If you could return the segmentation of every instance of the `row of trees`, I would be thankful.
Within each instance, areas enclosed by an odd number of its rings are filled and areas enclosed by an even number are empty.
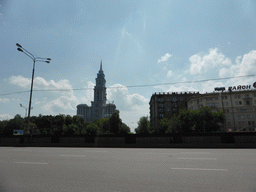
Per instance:
[[[60,135],[85,135],[85,134],[94,136],[100,134],[117,134],[122,135],[130,133],[130,128],[120,119],[119,114],[114,113],[110,118],[106,119],[100,119],[95,121],[91,123],[86,122],[82,117],[66,115],[48,116],[39,115],[38,117],[34,116],[30,118],[30,122],[29,126],[34,134],[41,135],[57,134]],[[224,115],[222,111],[212,112],[209,107],[203,107],[199,110],[192,111],[189,109],[182,109],[177,116],[172,117],[171,119],[165,118],[161,119],[158,126],[156,130],[151,126],[148,117],[141,117],[138,123],[138,126],[135,130],[136,134],[166,134],[173,133],[196,132],[212,132],[220,130],[220,125],[224,123]],[[13,119],[8,120],[0,121],[0,135],[12,135],[14,130],[22,130],[27,127],[27,119],[22,118],[20,115],[16,115]]]
[[[130,133],[130,128],[120,119],[119,114],[114,113],[110,118],[106,119],[100,119],[95,121],[91,123],[86,122],[82,117],[66,115],[48,116],[38,115],[40,116],[31,116],[30,121],[29,127],[33,134],[42,135],[50,135],[54,134],[63,135],[85,135],[85,134],[93,136],[99,134],[118,134],[122,135],[125,134]],[[13,134],[13,130],[24,130],[27,126],[27,118],[23,119],[20,115],[16,115],[13,119],[8,120],[0,121],[0,134],[3,135],[9,136]]]
[[[172,119],[165,118],[161,119],[157,128],[157,130],[154,130],[150,125],[150,121],[149,123],[148,117],[141,117],[138,123],[138,127],[135,130],[136,134],[156,134],[154,133],[163,134],[175,133],[196,132],[213,132],[218,131],[220,130],[220,126],[223,125],[225,118],[223,112],[221,111],[212,112],[210,108],[208,107],[203,107],[199,110],[196,110],[192,111],[189,109],[184,109],[180,110],[178,115],[171,118]]]

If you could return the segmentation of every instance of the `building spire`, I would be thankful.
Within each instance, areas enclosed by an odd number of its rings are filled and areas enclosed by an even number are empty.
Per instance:
[[[102,70],[102,61],[101,59],[100,70],[101,72]]]

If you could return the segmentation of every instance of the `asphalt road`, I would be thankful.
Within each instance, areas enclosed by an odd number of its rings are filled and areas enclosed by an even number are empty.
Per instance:
[[[0,190],[4,192],[13,191],[49,191],[53,192],[68,191],[153,191],[236,191],[256,191],[256,149],[138,149],[116,148],[30,148],[0,147]]]

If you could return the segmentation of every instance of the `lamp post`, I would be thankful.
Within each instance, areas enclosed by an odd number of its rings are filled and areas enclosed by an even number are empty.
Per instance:
[[[24,108],[26,110],[25,115],[25,119],[27,115],[27,108],[21,104],[20,103],[20,107]],[[34,107],[31,107],[31,111],[33,108]]]
[[[51,58],[46,58],[36,57],[31,53],[21,46],[20,44],[16,43],[17,49],[18,51],[22,52],[27,55],[27,56],[33,60],[33,65],[32,76],[31,85],[30,96],[28,112],[28,116],[27,129],[28,129],[27,131],[29,132],[29,123],[30,119],[31,103],[32,99],[33,83],[34,78],[35,64],[37,62],[43,62],[50,63]],[[32,135],[32,132],[31,133]]]
[[[231,104],[232,111],[233,119],[234,131],[236,131],[235,121],[234,112],[232,98],[232,94],[231,96],[232,91],[233,90],[229,89],[230,96]]]

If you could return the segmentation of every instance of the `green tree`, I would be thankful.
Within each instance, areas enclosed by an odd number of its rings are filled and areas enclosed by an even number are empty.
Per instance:
[[[65,125],[67,126],[73,123],[73,118],[69,115],[68,114],[65,118]]]
[[[171,124],[171,119],[165,118],[164,118],[160,120],[158,128],[158,132],[159,134],[163,134],[166,133],[166,132]]]
[[[150,124],[149,119],[148,121],[148,117],[142,116],[144,117],[141,117],[138,123],[138,126],[135,130],[136,134],[149,134]]]
[[[220,126],[220,124],[223,124],[224,120],[224,116],[222,111],[212,112],[210,108],[205,106],[198,110],[192,111],[189,109],[184,109],[180,110],[178,117],[173,117],[171,120],[171,128],[166,129],[168,134],[172,131],[181,132],[211,132],[219,130]]]
[[[116,134],[120,133],[119,132],[119,130],[121,126],[122,122],[120,118],[119,119],[119,114],[115,113],[113,113],[109,119],[110,132]]]
[[[168,127],[165,133],[169,134],[174,133],[179,133],[181,130],[181,122],[178,117],[174,116],[175,117],[172,117],[168,123],[169,123]]]
[[[109,129],[109,119],[105,118],[101,119],[99,119],[94,121],[93,123],[97,124],[99,128],[100,132],[100,134],[105,134],[106,132],[110,132]]]
[[[0,121],[0,135],[5,135],[5,131],[8,123],[8,120],[2,120],[4,121]]]
[[[93,123],[92,123],[86,127],[86,133],[91,136],[95,136],[99,134],[99,128],[97,124]]]
[[[124,123],[122,123],[119,130],[119,134],[121,135],[125,135],[129,133],[130,133],[130,128]]]
[[[13,130],[24,130],[25,127],[26,129],[26,125],[27,125],[23,118],[18,114],[14,117],[14,118],[9,120],[5,128],[4,133],[6,135],[11,135],[13,134]]]
[[[191,132],[192,130],[193,124],[194,126],[194,121],[193,114],[190,109],[181,109],[179,112],[178,118],[181,124],[180,126],[181,130],[179,131],[184,132]]]

